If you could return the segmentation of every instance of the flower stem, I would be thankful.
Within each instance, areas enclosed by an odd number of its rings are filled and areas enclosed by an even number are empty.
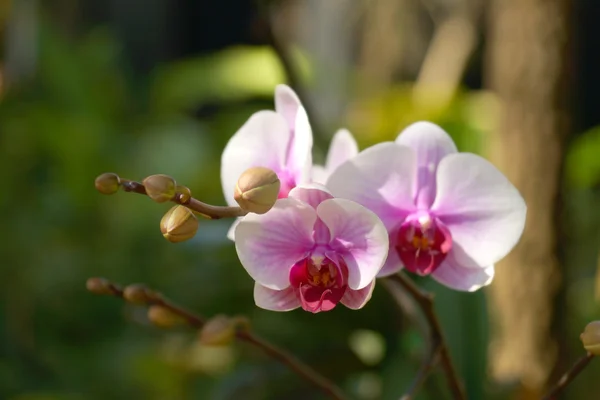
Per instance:
[[[237,339],[250,344],[260,349],[269,356],[285,365],[298,375],[318,388],[330,398],[336,400],[346,400],[346,397],[339,387],[312,368],[287,351],[280,348],[272,344],[266,340],[245,329],[236,331]],[[206,322],[204,318],[185,308],[178,305],[157,292],[147,289],[145,293],[146,300],[145,304],[160,306],[183,318],[190,326],[199,329],[203,327]],[[104,293],[117,297],[124,298],[124,290],[118,285],[111,282],[105,281],[108,290]],[[102,279],[100,278],[90,278],[93,279]]]
[[[170,200],[176,203],[184,206],[210,219],[233,218],[243,216],[248,212],[243,210],[239,207],[223,206],[215,206],[204,203],[192,197],[186,200],[184,198],[181,193],[176,193],[176,195]],[[121,185],[126,192],[130,192],[147,195],[145,187],[142,183],[125,179],[121,179]]]
[[[590,362],[595,356],[589,352],[588,352],[578,360],[576,362],[559,380],[556,384],[541,400],[555,400],[558,396],[578,375]]]
[[[342,400],[347,399],[340,389],[335,385],[310,367],[305,364],[293,355],[285,350],[279,348],[265,340],[249,332],[240,331],[236,334],[238,338],[254,345],[262,350],[268,355],[286,365],[297,374],[313,384],[314,386],[318,387],[332,399]]]
[[[430,348],[425,358],[422,363],[421,367],[413,380],[411,384],[404,394],[400,398],[400,400],[412,400],[421,386],[422,386],[430,372],[433,368],[437,362],[441,347],[439,343],[431,343]]]
[[[401,272],[387,278],[401,285],[404,290],[414,299],[421,309],[429,325],[430,347],[429,353],[425,358],[423,365],[408,393],[408,397],[402,397],[403,400],[411,399],[414,392],[425,379],[436,360],[436,354],[439,353],[439,357],[445,374],[448,386],[455,400],[462,400],[466,399],[464,391],[450,357],[449,351],[443,335],[441,325],[434,309],[434,298],[432,294],[424,291],[417,287],[413,282]],[[385,286],[389,289],[389,285]]]

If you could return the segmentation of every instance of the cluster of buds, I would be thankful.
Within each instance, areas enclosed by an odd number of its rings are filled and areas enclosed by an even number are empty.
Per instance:
[[[121,188],[128,192],[143,193],[157,203],[174,202],[178,204],[171,208],[162,218],[160,222],[160,229],[164,238],[173,243],[183,242],[194,237],[199,227],[197,215],[212,219],[241,216],[247,213],[263,214],[270,210],[277,200],[280,187],[280,181],[277,175],[272,170],[262,167],[253,167],[242,173],[235,187],[235,199],[240,207],[224,207],[208,205],[193,198],[189,187],[178,185],[174,178],[163,174],[152,175],[145,178],[141,183],[123,179],[113,173],[105,173],[97,177],[95,181],[95,187],[102,194],[114,194]]]
[[[250,331],[250,321],[244,316],[234,316],[218,315],[206,321],[199,317],[175,305],[160,294],[142,284],[132,284],[123,288],[104,278],[92,277],[86,283],[87,290],[95,294],[120,297],[128,303],[140,306],[147,306],[147,317],[149,322],[160,328],[171,328],[179,326],[188,325],[199,328],[198,340],[203,346],[227,346],[233,342],[237,334]]]

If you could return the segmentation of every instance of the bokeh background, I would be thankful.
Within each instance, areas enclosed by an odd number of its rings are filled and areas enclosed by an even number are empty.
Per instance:
[[[332,134],[340,127],[348,127],[363,148],[379,141],[392,139],[409,123],[427,118],[449,130],[461,150],[488,156],[519,187],[530,207],[524,238],[511,255],[497,266],[497,278],[489,288],[472,294],[452,292],[424,278],[416,282],[436,294],[437,308],[470,399],[535,399],[584,352],[577,337],[589,320],[600,319],[599,243],[600,211],[600,50],[600,4],[592,0],[297,0],[263,1],[223,0],[4,0],[0,2],[1,65],[0,108],[0,200],[3,232],[0,242],[0,399],[19,400],[139,399],[160,400],[215,399],[322,399],[322,395],[281,365],[243,343],[217,348],[201,346],[191,329],[162,330],[149,324],[144,308],[86,293],[85,280],[98,275],[122,283],[144,282],[204,315],[247,315],[257,333],[290,350],[343,387],[355,399],[398,399],[416,372],[427,345],[405,299],[406,312],[400,312],[381,284],[367,307],[357,312],[340,307],[324,314],[267,312],[252,305],[252,282],[237,262],[233,245],[224,237],[231,221],[203,221],[195,239],[176,245],[163,240],[157,224],[168,207],[131,193],[105,197],[94,191],[94,177],[111,170],[131,180],[162,172],[189,186],[196,197],[213,204],[223,204],[219,175],[220,154],[228,139],[256,109],[272,109],[274,85],[287,82],[295,87],[305,104],[315,133],[315,160],[322,161]],[[564,399],[598,399],[600,362],[596,361],[567,389]],[[449,399],[443,375],[436,369],[416,398],[426,400]]]

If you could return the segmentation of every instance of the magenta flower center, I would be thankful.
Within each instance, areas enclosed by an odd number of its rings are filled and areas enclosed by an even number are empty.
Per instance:
[[[420,212],[410,215],[400,227],[395,246],[401,260],[407,270],[420,275],[427,275],[432,273],[439,267],[446,257],[452,246],[452,240],[451,235],[447,227],[440,221],[427,213]]]
[[[303,309],[310,312],[316,313],[333,309],[342,298],[347,288],[347,268],[343,264],[339,267],[327,257],[307,257],[294,265],[290,272],[290,283],[294,288]]]

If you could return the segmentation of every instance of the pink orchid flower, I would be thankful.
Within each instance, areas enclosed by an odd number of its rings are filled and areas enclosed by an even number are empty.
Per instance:
[[[250,167],[260,166],[272,169],[279,177],[281,184],[279,198],[286,198],[290,190],[300,184],[307,183],[311,180],[313,136],[306,112],[294,91],[286,85],[278,85],[275,90],[275,111],[266,110],[257,112],[251,116],[243,126],[231,137],[222,154],[221,161],[221,182],[227,204],[234,206],[238,204],[234,201],[234,188],[241,174]],[[240,220],[236,220],[230,229],[228,236],[233,241],[235,227]]]
[[[395,141],[372,146],[339,167],[328,179],[327,186],[335,196],[353,200],[372,210],[381,218],[389,233],[390,247],[388,258],[379,276],[391,275],[404,267],[409,271],[421,275],[430,275],[439,282],[456,290],[473,291],[491,283],[494,275],[494,264],[507,255],[519,240],[524,228],[526,213],[525,202],[517,190],[500,171],[482,157],[468,153],[458,153],[455,144],[445,131],[433,123],[419,122],[406,128]]]
[[[328,151],[324,166],[318,165],[313,165],[312,174],[313,183],[314,182],[325,184],[330,174],[340,165],[344,162],[357,155],[359,151],[356,141],[350,132],[345,129],[340,129],[333,137]]]
[[[373,212],[350,200],[334,198],[323,186],[315,184],[295,188],[290,191],[288,198],[278,200],[270,211],[263,215],[249,214],[243,218],[236,228],[235,245],[241,264],[255,281],[254,296],[256,305],[262,308],[275,311],[288,311],[301,307],[305,310],[314,313],[331,310],[340,302],[350,309],[361,309],[370,298],[375,284],[375,277],[385,262],[389,246],[387,232],[383,224]]]

